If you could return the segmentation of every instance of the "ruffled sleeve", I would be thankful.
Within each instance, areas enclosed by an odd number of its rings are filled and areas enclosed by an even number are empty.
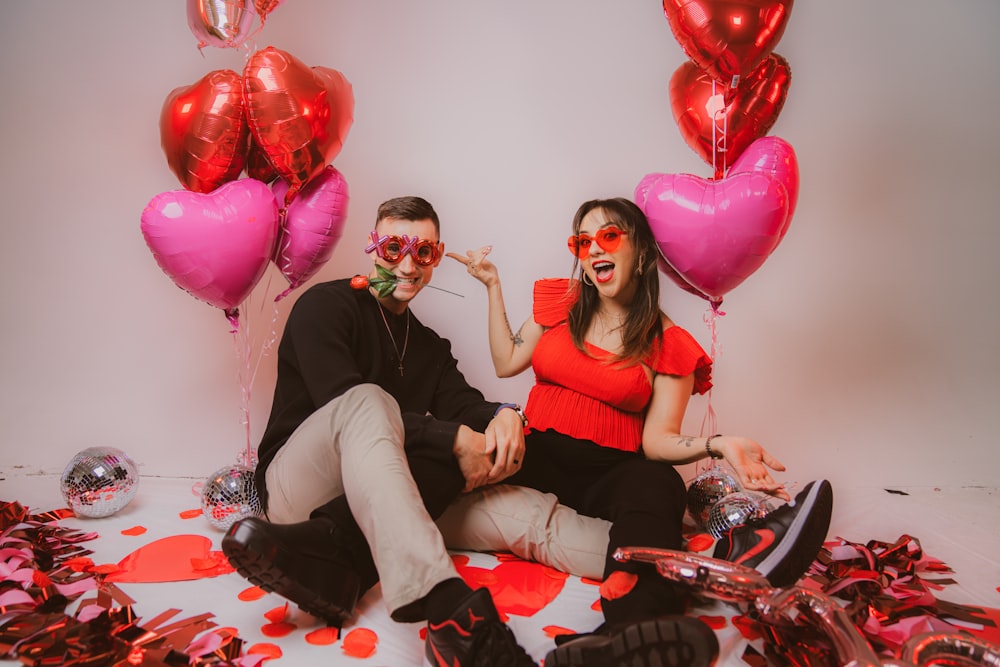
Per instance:
[[[678,326],[673,326],[663,331],[663,343],[658,354],[654,353],[654,357],[649,364],[657,373],[682,376],[694,374],[693,394],[703,394],[712,388],[711,374],[712,370],[712,360],[689,332]]]
[[[567,320],[570,308],[575,303],[577,296],[575,284],[566,278],[552,278],[535,281],[533,295],[533,315],[536,322],[545,327],[551,327],[561,324]]]

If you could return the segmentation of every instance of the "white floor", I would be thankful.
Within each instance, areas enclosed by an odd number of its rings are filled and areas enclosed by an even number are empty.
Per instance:
[[[905,534],[919,539],[926,555],[943,561],[955,571],[950,576],[956,583],[943,587],[935,596],[948,601],[993,609],[1000,608],[1000,489],[901,489],[906,495],[875,488],[837,488],[831,535],[859,544],[874,540],[892,542]],[[219,626],[235,628],[247,648],[257,644],[277,645],[283,657],[267,661],[268,665],[335,665],[403,667],[424,665],[421,624],[399,625],[388,618],[376,588],[363,599],[355,622],[343,630],[342,638],[353,629],[366,628],[378,635],[377,649],[369,658],[346,656],[341,642],[319,646],[306,641],[307,634],[322,624],[293,607],[287,620],[298,627],[283,637],[266,636],[261,630],[269,622],[264,613],[282,606],[285,600],[272,594],[246,603],[237,596],[250,585],[236,573],[213,577],[167,583],[120,584],[120,588],[137,602],[133,608],[142,621],[174,608],[183,612],[178,618],[210,612]],[[199,480],[142,477],[134,500],[118,514],[102,519],[63,519],[61,525],[98,533],[99,537],[85,543],[95,563],[116,564],[134,551],[158,539],[178,535],[200,535],[209,538],[215,551],[223,534],[201,516],[184,519],[181,513],[200,507],[195,487]],[[509,624],[524,647],[539,661],[552,647],[552,627],[585,632],[600,624],[601,615],[590,607],[599,598],[595,585],[570,576],[558,596],[531,616],[510,615]],[[57,476],[21,476],[8,473],[0,482],[0,501],[16,501],[36,513],[64,507]],[[719,666],[743,666],[746,642],[728,620],[737,612],[734,605],[708,601],[694,612],[723,618],[725,627],[716,630],[723,650]],[[493,554],[458,554],[469,556],[470,571],[484,578],[501,563]],[[138,525],[147,531],[134,537],[121,533]],[[530,597],[531,591],[519,591],[520,598]],[[178,559],[190,558],[190,554],[177,554]]]

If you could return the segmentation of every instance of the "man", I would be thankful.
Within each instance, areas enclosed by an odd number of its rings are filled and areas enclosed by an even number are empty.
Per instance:
[[[491,403],[465,381],[447,342],[413,316],[408,305],[427,283],[443,257],[437,214],[429,203],[416,196],[385,201],[379,208],[369,250],[376,264],[366,280],[335,280],[305,290],[292,309],[278,351],[278,373],[271,415],[258,451],[257,487],[270,522],[250,517],[233,525],[223,540],[223,550],[236,569],[252,581],[291,600],[307,611],[338,625],[352,614],[358,595],[381,578],[382,593],[393,620],[407,622],[428,619],[426,654],[434,665],[535,665],[500,619],[487,589],[472,590],[457,573],[434,520],[461,491],[500,481],[517,470],[524,455],[523,421],[518,405]]]

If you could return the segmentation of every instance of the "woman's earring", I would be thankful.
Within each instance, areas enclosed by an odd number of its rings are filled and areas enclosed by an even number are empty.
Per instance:
[[[641,275],[643,274],[643,269],[645,262],[645,258],[644,254],[640,254],[638,261],[638,274]]]
[[[588,276],[585,271],[582,272],[582,280],[586,285],[593,286],[594,282],[590,281]]]

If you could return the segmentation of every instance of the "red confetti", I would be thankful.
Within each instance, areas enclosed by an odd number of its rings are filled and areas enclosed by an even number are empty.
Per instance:
[[[701,615],[697,617],[714,630],[721,630],[725,628],[728,622],[726,616],[717,616]]]
[[[268,637],[285,637],[298,628],[295,624],[287,622],[276,622],[263,625],[261,628],[261,633]]]
[[[739,631],[744,638],[751,641],[762,637],[759,626],[756,622],[743,615],[737,615],[732,618],[732,623]]]
[[[283,653],[278,645],[268,643],[259,643],[253,645],[247,649],[247,654],[264,655],[271,659],[277,659],[282,657]]]
[[[242,601],[254,601],[260,599],[266,595],[266,591],[257,586],[253,586],[241,591],[238,595],[238,599]]]
[[[288,604],[287,602],[283,605],[270,610],[264,614],[265,618],[266,618],[273,623],[277,623],[286,619],[288,614]]]
[[[598,612],[602,613],[602,606],[601,601],[602,600],[598,599],[591,605],[591,609]]]
[[[343,638],[342,649],[345,654],[353,657],[362,658],[366,658],[375,653],[378,637],[376,633],[366,628],[356,628],[351,631]]]
[[[312,645],[329,645],[335,643],[339,637],[339,629],[335,627],[326,627],[313,630],[305,635],[306,642]]]
[[[590,578],[582,578],[580,579],[581,583],[589,585],[600,586],[603,580],[599,580]]]
[[[566,635],[577,634],[576,631],[561,626],[549,625],[542,629],[544,634],[550,638]]]
[[[191,519],[196,518],[202,515],[201,509],[189,509],[179,513],[179,517],[182,519]]]
[[[687,551],[696,553],[706,551],[714,545],[716,539],[707,533],[700,533],[695,535],[688,541],[686,549]]]
[[[52,583],[51,579],[43,572],[39,570],[34,570],[32,573],[32,581],[34,585],[41,587],[45,587],[51,585]]]
[[[200,535],[171,535],[137,548],[117,564],[119,571],[108,575],[108,581],[131,583],[152,583],[193,580],[226,574],[234,571],[221,553],[211,551],[212,541],[207,537]],[[212,567],[203,570],[207,560],[212,561]]]
[[[134,527],[122,530],[120,534],[127,536],[136,536],[141,535],[147,532],[146,528],[142,526],[134,526]]]
[[[462,557],[465,562],[454,560],[459,573],[472,588],[487,587],[503,621],[510,614],[528,617],[533,615],[557,598],[563,589],[569,575],[539,563],[526,561],[519,558],[505,559],[492,570],[467,565],[468,557]]]
[[[604,581],[600,587],[601,597],[606,599],[613,600],[620,598],[630,592],[636,585],[638,578],[636,574],[619,570],[614,572]]]
[[[75,572],[86,572],[91,570],[94,566],[93,560],[87,557],[76,557],[64,561],[64,565]]]

